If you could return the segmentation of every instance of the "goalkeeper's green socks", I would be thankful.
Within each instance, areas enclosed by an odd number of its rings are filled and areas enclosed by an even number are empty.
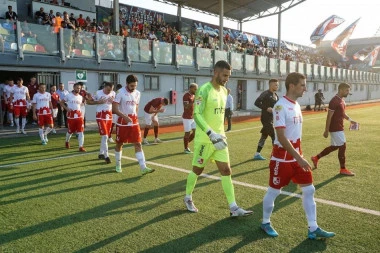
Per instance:
[[[233,206],[231,205],[236,206],[235,198],[234,187],[232,182],[231,175],[227,176],[221,176],[222,187],[225,193],[228,203],[231,206],[229,207]]]
[[[191,171],[188,176],[187,178],[186,191],[186,196],[191,196],[192,193],[195,187],[197,181],[198,175],[197,175],[192,171]]]

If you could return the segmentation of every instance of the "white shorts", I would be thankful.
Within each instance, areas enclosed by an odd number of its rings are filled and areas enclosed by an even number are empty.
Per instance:
[[[191,130],[196,128],[196,125],[194,119],[184,119],[183,117],[182,121],[183,119],[184,132],[190,132]]]
[[[112,123],[116,124],[117,123],[118,115],[114,114],[112,114]]]
[[[151,114],[144,112],[145,124],[148,126],[152,125],[153,120],[154,121],[157,121],[158,123],[158,118],[157,114]]]
[[[81,109],[82,118],[85,118],[85,113],[86,109],[84,105],[83,106],[82,104]]]
[[[330,132],[331,140],[331,146],[340,146],[344,145],[345,142],[346,144],[346,140],[345,136],[344,131],[339,131],[337,132]]]
[[[53,118],[56,118],[57,117],[58,109],[58,108],[53,109],[55,108],[52,109],[52,114]]]

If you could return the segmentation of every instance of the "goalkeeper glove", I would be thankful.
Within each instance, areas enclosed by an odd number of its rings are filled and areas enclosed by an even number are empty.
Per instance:
[[[226,137],[222,135],[218,134],[211,130],[209,130],[206,132],[214,146],[216,150],[221,150],[226,148],[227,147],[227,143],[225,141]]]

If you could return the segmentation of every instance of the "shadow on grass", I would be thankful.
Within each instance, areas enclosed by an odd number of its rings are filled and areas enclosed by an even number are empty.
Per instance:
[[[305,239],[304,241],[297,246],[290,250],[289,253],[293,253],[316,252],[321,252],[326,250],[327,248],[326,240],[315,240]]]

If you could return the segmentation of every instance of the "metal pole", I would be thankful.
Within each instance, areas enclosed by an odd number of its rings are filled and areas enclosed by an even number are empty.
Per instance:
[[[277,50],[277,58],[279,61],[280,57],[281,41],[281,12],[282,14],[281,7],[281,3],[279,3],[279,7],[278,20],[278,33]]]
[[[181,17],[182,19],[182,14],[181,12],[182,8],[180,4],[178,4],[177,10],[177,14],[178,30],[181,34],[182,32],[182,24]]]
[[[224,36],[223,29],[223,25],[224,9],[224,0],[219,0],[220,6],[219,23],[219,50],[223,51],[223,40]]]
[[[114,19],[113,21],[114,29],[114,33],[118,32],[120,31],[119,20],[119,0],[114,0],[113,3],[114,3],[113,10],[113,15]]]

